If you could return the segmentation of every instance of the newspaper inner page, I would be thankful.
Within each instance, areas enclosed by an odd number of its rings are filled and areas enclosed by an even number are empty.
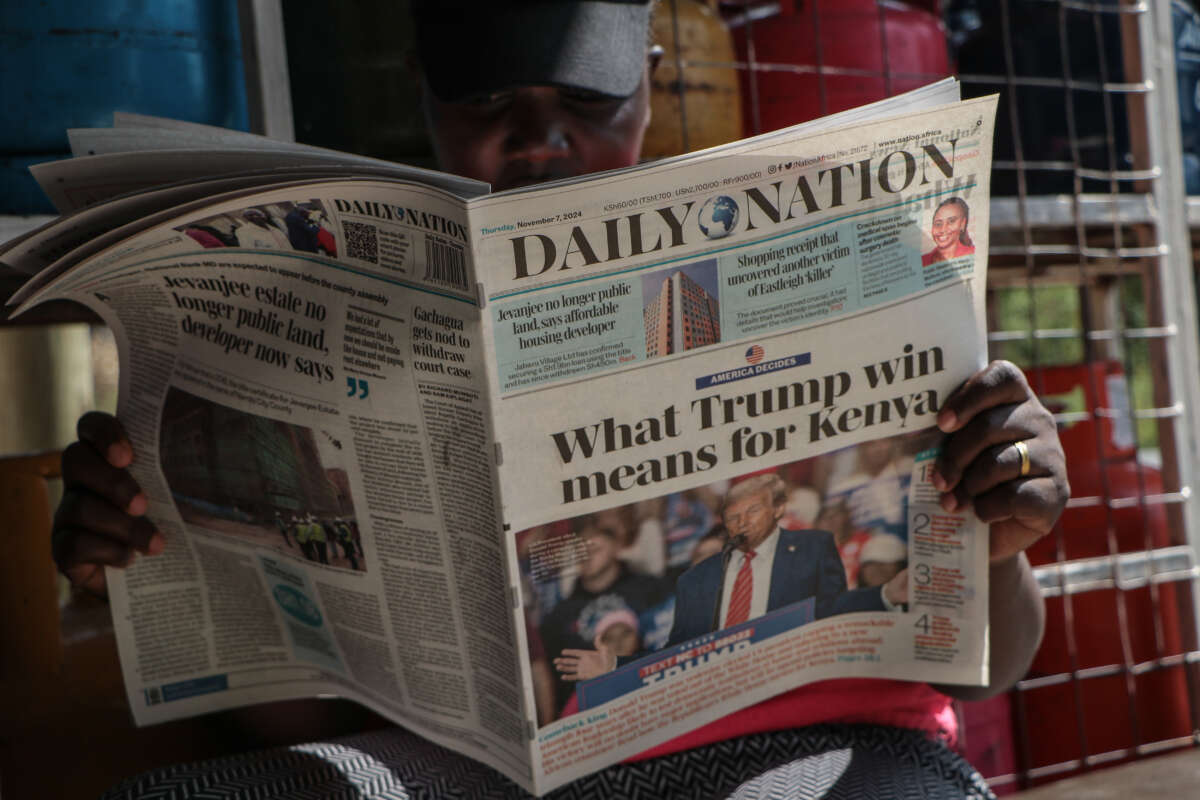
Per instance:
[[[194,209],[88,258],[26,303],[64,297],[91,306],[115,332],[121,357],[119,414],[139,455],[132,472],[151,500],[149,516],[166,536],[166,552],[107,575],[121,659],[134,717],[143,724],[274,699],[334,694],[359,701],[416,731],[532,785],[517,652],[501,540],[487,385],[464,202],[436,189],[380,180],[290,186]]]
[[[262,189],[283,183],[338,178],[346,179],[355,176],[412,180],[400,170],[387,171],[354,165],[322,164],[314,166],[296,166],[255,170],[233,174],[223,178],[196,179],[133,192],[92,204],[51,221],[29,235],[0,245],[0,263],[22,273],[34,276],[64,255],[104,234],[131,223],[142,223],[154,214],[194,201],[212,202],[221,194],[258,187]]]
[[[595,181],[473,202],[472,233],[486,299],[483,332],[500,446],[505,543],[521,601],[512,626],[523,633],[527,687],[536,715],[535,772],[541,792],[802,683],[834,677],[874,676],[972,685],[987,682],[987,530],[971,514],[942,512],[929,475],[940,444],[934,419],[944,397],[986,361],[983,299],[994,97],[810,136],[783,136]]]
[[[344,154],[340,159],[323,149],[301,147],[284,149],[158,149],[144,152],[118,151],[103,155],[82,156],[34,165],[29,169],[58,212],[66,214],[121,195],[174,182],[201,180],[255,172],[267,169],[284,169],[323,166],[370,167],[377,175],[435,185],[461,197],[471,197],[487,187],[477,181],[397,164],[381,164],[376,160]],[[426,178],[430,173],[441,177],[436,181]]]

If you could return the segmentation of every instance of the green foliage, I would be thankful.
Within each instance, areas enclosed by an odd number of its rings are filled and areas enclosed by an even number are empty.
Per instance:
[[[1023,368],[1083,364],[1087,352],[1082,305],[1085,291],[1101,291],[1094,287],[1083,290],[1076,286],[1054,285],[994,289],[994,331],[1021,335],[1010,340],[992,343],[993,357],[1009,359]],[[1118,334],[1113,346],[1114,358],[1121,362],[1130,387],[1134,409],[1154,408],[1153,379],[1150,367],[1150,341],[1145,339],[1128,339],[1119,335],[1122,331],[1146,327],[1148,318],[1141,279],[1137,276],[1127,276],[1111,287],[1114,318],[1090,320],[1091,327],[1114,329]],[[1138,447],[1143,448],[1158,446],[1158,430],[1156,420],[1144,419],[1137,422]],[[1067,396],[1056,398],[1062,411],[1088,411],[1083,392],[1074,392]],[[1099,353],[1108,352],[1108,341],[1099,341],[1096,348]],[[1034,330],[1043,331],[1040,337],[1033,337]]]

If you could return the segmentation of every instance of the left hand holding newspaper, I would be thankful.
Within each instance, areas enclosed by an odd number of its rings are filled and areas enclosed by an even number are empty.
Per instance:
[[[138,553],[149,556],[161,553],[166,545],[163,536],[146,516],[149,501],[127,469],[134,461],[134,450],[117,419],[101,412],[89,412],[76,424],[79,440],[67,447],[63,454],[64,495],[54,519],[52,550],[55,562],[71,584],[97,596],[107,596],[106,567],[126,567]]]

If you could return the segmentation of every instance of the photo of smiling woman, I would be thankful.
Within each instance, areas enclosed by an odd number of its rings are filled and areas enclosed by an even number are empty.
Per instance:
[[[922,265],[926,267],[939,262],[974,254],[975,250],[974,244],[967,230],[969,218],[969,209],[967,203],[959,197],[950,197],[940,203],[933,214],[930,233],[934,244],[934,249],[922,255]]]

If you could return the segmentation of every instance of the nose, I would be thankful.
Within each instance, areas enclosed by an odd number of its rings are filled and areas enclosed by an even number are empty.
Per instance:
[[[535,163],[542,163],[568,156],[570,146],[568,128],[558,106],[557,90],[545,87],[536,87],[516,91],[511,109],[510,128],[506,143],[506,150],[510,158]]]

